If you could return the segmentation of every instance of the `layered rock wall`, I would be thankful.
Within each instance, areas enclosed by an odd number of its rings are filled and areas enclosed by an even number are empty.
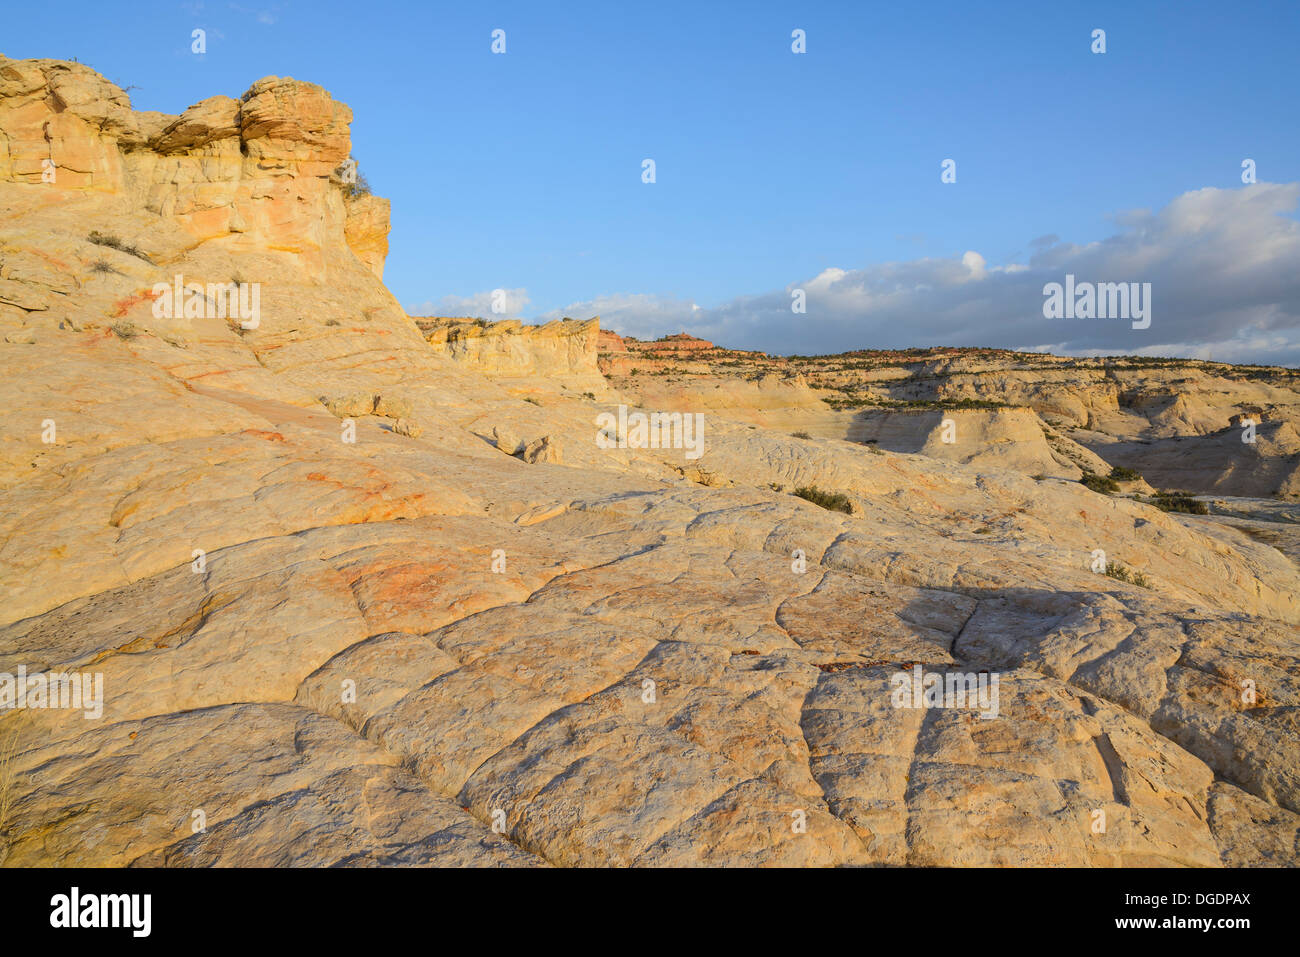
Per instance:
[[[349,156],[351,110],[315,84],[272,76],[257,81],[240,99],[216,95],[191,106],[180,115],[133,111],[125,92],[84,65],[51,60],[0,60],[0,182],[38,184],[59,190],[90,190],[120,195],[131,204],[179,224],[199,242],[230,236],[242,246],[280,249],[308,255],[320,267],[322,248],[346,243],[377,276],[381,276],[389,226],[388,201],[365,195],[350,199],[338,172]]]

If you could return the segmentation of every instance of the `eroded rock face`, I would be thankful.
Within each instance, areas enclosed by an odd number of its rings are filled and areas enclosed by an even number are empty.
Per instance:
[[[605,383],[597,368],[598,317],[583,321],[566,319],[538,325],[526,325],[518,320],[487,321],[482,319],[458,319],[429,317],[415,320],[432,348],[440,354],[496,378],[520,378],[543,377],[563,382],[575,388],[588,387],[605,390]]]
[[[388,204],[369,196],[349,202],[330,176],[349,158],[351,111],[318,86],[289,78],[267,77],[257,82],[239,99],[218,95],[191,106],[179,116],[132,112],[127,94],[87,67],[58,61],[0,59],[0,181],[40,185],[57,190],[91,189],[121,196],[130,207],[150,210],[179,225],[198,240],[238,238],[241,246],[285,249],[314,256],[320,269],[323,248],[348,246],[379,277],[387,250]]]
[[[1033,437],[1028,416],[959,431],[984,458],[875,449],[828,435],[792,436],[786,420],[822,401],[810,384],[779,373],[713,390],[699,459],[680,448],[602,447],[595,419],[636,398],[601,387],[588,396],[545,375],[488,373],[432,344],[398,306],[347,234],[331,163],[347,153],[345,109],[308,85],[267,79],[239,101],[213,97],[177,118],[131,114],[109,83],[72,64],[0,62],[0,106],[8,172],[0,183],[0,391],[0,673],[100,675],[102,715],[69,708],[0,709],[0,864],[29,865],[1188,865],[1294,865],[1300,858],[1300,571],[1262,536],[1288,506],[1233,519],[1173,514],[1060,479],[1036,480],[990,451],[1002,437]],[[262,283],[261,320],[253,329],[221,316],[156,316],[149,290],[178,273],[208,283],[240,276]],[[86,179],[74,188],[13,172],[54,114],[86,145]],[[896,678],[917,669],[947,681],[999,677],[996,707],[900,705]],[[250,132],[282,191],[253,200],[238,151]],[[853,513],[826,510],[790,493],[806,486],[842,493]],[[1140,583],[1093,572],[1096,550],[1143,577]],[[557,362],[558,351],[531,353],[520,334],[520,362]],[[211,188],[217,214],[206,220],[196,197]]]

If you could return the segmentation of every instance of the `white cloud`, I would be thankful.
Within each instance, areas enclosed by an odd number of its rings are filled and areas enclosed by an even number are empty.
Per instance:
[[[406,312],[412,316],[463,317],[495,319],[519,318],[530,301],[525,288],[488,290],[467,296],[447,295],[436,301],[428,300],[420,304],[406,306]]]
[[[1300,225],[1292,215],[1300,198],[1300,183],[1259,184],[1237,189],[1202,189],[1180,195],[1162,209],[1127,211],[1112,218],[1118,232],[1104,240],[1077,246],[1047,235],[1032,241],[1029,262],[991,266],[973,249],[957,259],[922,259],[873,265],[855,271],[832,267],[807,280],[761,294],[738,297],[715,308],[695,308],[691,301],[640,294],[616,294],[573,304],[539,318],[601,316],[603,326],[643,338],[685,330],[728,346],[780,353],[828,353],[853,349],[940,345],[997,346],[1082,354],[1146,353],[1300,365]],[[1048,320],[1042,314],[1044,283],[1062,281],[1067,272],[1084,282],[1151,282],[1152,324],[1138,331],[1122,320]],[[806,291],[807,314],[791,313],[791,294],[796,288]]]
[[[652,338],[662,334],[689,331],[704,322],[709,312],[688,300],[671,299],[645,294],[615,294],[572,303],[564,308],[551,311],[536,317],[543,321],[567,317],[584,319],[600,315],[602,327],[614,329],[625,335]]]

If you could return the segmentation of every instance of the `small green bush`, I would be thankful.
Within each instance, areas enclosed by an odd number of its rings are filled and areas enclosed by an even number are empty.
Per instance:
[[[795,489],[793,494],[825,509],[851,514],[853,513],[853,507],[849,497],[842,493],[824,491],[814,486],[804,486]]]
[[[1165,512],[1177,512],[1191,514],[1204,515],[1209,513],[1208,506],[1203,502],[1197,500],[1189,493],[1179,491],[1157,492],[1147,503]]]
[[[1114,479],[1107,476],[1101,476],[1085,470],[1079,481],[1086,487],[1096,492],[1104,494],[1113,494],[1119,491],[1119,485]]]
[[[1105,576],[1148,589],[1152,587],[1150,582],[1143,573],[1129,569],[1118,563],[1111,561],[1106,565]]]
[[[366,178],[359,169],[355,169],[355,181],[350,183],[344,182],[342,188],[345,197],[351,199],[372,194],[372,189]],[[355,166],[357,162],[353,156],[348,158]]]
[[[1113,480],[1120,482],[1137,481],[1142,479],[1141,474],[1136,470],[1121,466],[1113,466],[1109,477]]]

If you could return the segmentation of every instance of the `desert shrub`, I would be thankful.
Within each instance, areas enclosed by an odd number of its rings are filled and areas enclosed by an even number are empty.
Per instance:
[[[795,489],[793,494],[825,509],[852,514],[853,506],[847,495],[837,492],[829,492],[821,490],[815,486],[803,486]]]
[[[1203,515],[1208,514],[1209,510],[1206,504],[1196,499],[1188,493],[1179,491],[1159,492],[1149,499],[1148,503],[1163,511]]]
[[[360,172],[355,157],[350,156],[349,160],[355,172],[355,178],[353,182],[345,182],[341,183],[343,193],[346,198],[351,199],[372,194],[372,189],[365,176]],[[341,170],[347,166],[346,162],[339,169]]]
[[[97,274],[116,274],[121,275],[121,272],[105,261],[101,259],[93,263],[90,268],[92,273]]]
[[[1090,471],[1085,470],[1079,481],[1086,487],[1096,492],[1104,494],[1113,494],[1119,491],[1119,484],[1112,477],[1098,475]]]
[[[343,188],[346,196],[351,199],[372,194],[372,189],[365,176],[358,171],[356,175],[356,182],[344,184]]]
[[[151,258],[136,247],[129,244],[114,235],[101,233],[97,231],[91,231],[86,238],[93,244],[113,249],[134,256],[153,266]]]
[[[119,339],[126,340],[133,338],[139,334],[139,329],[132,323],[128,321],[116,322],[110,327],[113,333],[117,335]]]
[[[1109,477],[1113,480],[1123,482],[1141,480],[1142,476],[1137,470],[1121,466],[1114,466],[1111,471]]]
[[[1144,588],[1151,588],[1151,584],[1144,574],[1139,571],[1129,569],[1118,563],[1111,561],[1106,564],[1105,576]]]
[[[13,784],[16,776],[13,760],[18,750],[18,726],[12,719],[7,726],[0,726],[0,836],[7,830],[9,814],[13,804],[14,790]]]
[[[805,431],[797,431],[792,433],[792,437],[805,440],[812,439],[809,433]]]

